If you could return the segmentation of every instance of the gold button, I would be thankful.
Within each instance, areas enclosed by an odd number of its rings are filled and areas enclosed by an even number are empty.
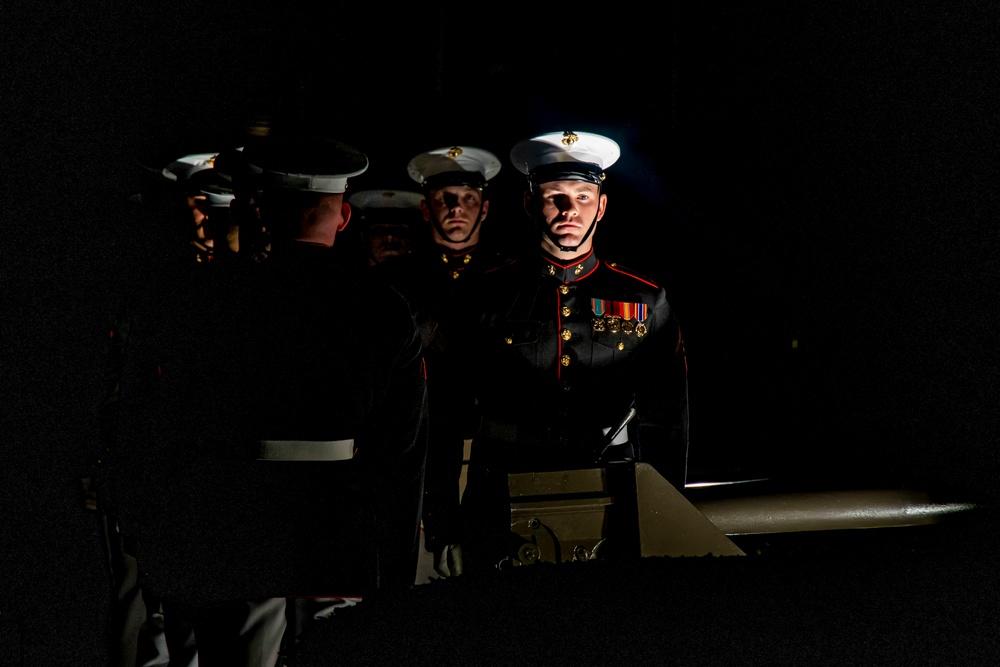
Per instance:
[[[469,264],[471,260],[471,255],[468,255],[468,254],[464,256],[463,260],[463,264]]]
[[[506,344],[510,345],[513,344],[513,339],[510,337],[506,337],[505,340]]]
[[[619,351],[623,351],[625,347],[624,343],[620,341],[617,344],[617,348]]]
[[[569,286],[565,285],[560,285],[559,288],[559,292],[564,295],[568,294],[569,290]]]
[[[561,337],[564,341],[568,341],[571,339],[572,335],[571,331],[567,329],[563,329],[561,332]]]
[[[571,386],[569,382],[564,381],[561,386],[563,391],[565,392],[569,392],[571,390]]]
[[[561,308],[561,312],[562,316],[566,317],[570,316],[572,312],[570,308],[568,306],[564,306]]]
[[[555,275],[555,270],[554,266],[550,265],[548,265],[547,269],[548,273],[551,277]]]
[[[457,271],[452,271],[451,276],[454,279],[458,279],[460,275],[459,271],[455,270]]]
[[[560,360],[562,366],[569,366],[571,362],[570,356],[567,354],[562,356]]]

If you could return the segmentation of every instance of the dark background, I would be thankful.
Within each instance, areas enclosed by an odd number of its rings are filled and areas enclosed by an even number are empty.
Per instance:
[[[533,134],[568,129],[603,133],[620,142],[624,156],[608,173],[609,211],[597,234],[597,251],[662,282],[684,328],[690,367],[693,476],[779,474],[818,484],[907,486],[975,502],[995,503],[998,295],[997,108],[1000,14],[994,3],[665,3],[654,10],[625,4],[584,12],[497,4],[452,13],[439,9],[294,4],[172,2],[153,9],[114,2],[42,3],[0,10],[0,235],[3,449],[0,540],[0,657],[29,664],[99,663],[108,595],[95,516],[83,511],[77,479],[93,468],[106,332],[123,292],[147,270],[163,231],[143,226],[143,207],[134,200],[149,178],[139,164],[239,144],[244,122],[261,114],[330,134],[368,152],[372,167],[351,187],[406,187],[405,164],[417,152],[444,145],[473,144],[493,151],[506,162],[494,185],[489,234],[524,234],[519,177],[506,159],[513,142]]]

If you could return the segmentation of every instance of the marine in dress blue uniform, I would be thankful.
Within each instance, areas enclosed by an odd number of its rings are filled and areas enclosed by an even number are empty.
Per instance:
[[[111,653],[116,664],[129,665],[140,663],[148,665],[192,665],[197,663],[197,650],[192,628],[182,612],[139,586],[139,570],[134,555],[127,551],[113,506],[108,497],[107,478],[100,480],[100,505],[104,538],[116,600],[111,613]],[[227,215],[232,194],[219,184],[215,171],[218,153],[195,153],[181,156],[158,170],[158,176],[173,186],[171,193],[174,205],[170,208],[184,249],[178,258],[168,252],[180,265],[180,281],[194,285],[213,256],[213,236],[210,230],[210,216],[217,214],[221,220]],[[117,414],[123,355],[129,332],[130,319],[126,316],[114,324],[109,332],[110,350],[106,367],[106,397],[99,409],[103,438],[113,440]],[[99,459],[105,475],[112,446],[104,441]],[[205,190],[211,188],[210,196]]]
[[[368,158],[352,148],[324,139],[287,137],[256,147],[247,160],[259,183],[261,217],[273,234],[272,253],[266,263],[225,262],[189,281],[155,285],[131,313],[117,405],[116,496],[124,534],[133,542],[145,587],[192,609],[201,664],[274,664],[284,628],[285,596],[335,597],[404,590],[413,584],[426,441],[424,432],[425,384],[419,339],[406,304],[399,294],[340,264],[332,249],[336,236],[350,221],[350,206],[343,200],[348,178],[366,170]]]
[[[483,414],[482,428],[473,445],[468,484],[463,504],[473,543],[485,560],[495,562],[506,553],[510,518],[505,475],[509,472],[582,468],[617,460],[648,461],[675,484],[684,484],[688,438],[686,362],[680,328],[662,287],[635,271],[599,257],[593,247],[595,231],[606,210],[605,171],[619,158],[619,145],[605,136],[582,132],[556,132],[519,142],[510,153],[515,167],[527,176],[526,209],[538,225],[541,251],[535,259],[513,263],[487,273],[478,298],[479,326],[465,355],[476,362],[477,393]]]
[[[426,241],[408,255],[382,263],[376,271],[401,291],[410,303],[423,342],[428,369],[429,441],[423,517],[425,548],[434,554],[435,571],[443,577],[462,573],[459,485],[465,440],[473,435],[478,421],[468,374],[469,366],[458,354],[474,321],[475,305],[482,275],[509,261],[482,241],[482,229],[489,212],[488,184],[502,168],[498,156],[482,148],[455,144],[414,155],[407,165],[407,173],[420,187],[419,210],[427,226]]]

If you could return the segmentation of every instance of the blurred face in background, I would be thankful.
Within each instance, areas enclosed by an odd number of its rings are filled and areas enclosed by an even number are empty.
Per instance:
[[[364,235],[364,241],[367,246],[370,264],[378,264],[390,258],[411,253],[413,241],[413,226],[401,223],[370,223],[366,229]]]

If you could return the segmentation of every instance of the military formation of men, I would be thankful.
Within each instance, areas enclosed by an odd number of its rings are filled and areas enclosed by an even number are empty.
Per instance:
[[[296,638],[309,619],[362,597],[392,595],[413,585],[421,530],[440,577],[499,567],[517,554],[510,530],[508,472],[595,467],[616,461],[648,461],[675,483],[683,483],[687,451],[687,373],[680,330],[662,287],[615,263],[598,259],[593,247],[596,227],[606,213],[605,173],[619,158],[619,145],[605,136],[583,132],[554,132],[516,144],[509,159],[528,181],[523,203],[538,232],[538,250],[514,260],[480,242],[490,209],[489,184],[503,164],[490,152],[470,146],[443,147],[416,155],[406,167],[415,190],[364,190],[347,197],[348,181],[368,169],[364,153],[329,139],[277,133],[223,153],[184,156],[162,172],[178,184],[186,234],[199,268],[154,279],[132,299],[111,334],[115,350],[109,372],[106,513],[120,607],[119,635],[122,664],[280,664],[291,659]],[[343,230],[355,218],[363,224],[361,262],[345,260]],[[180,636],[159,636],[156,648],[143,647],[137,637],[175,615]],[[465,494],[459,495],[464,441],[473,439]]]

